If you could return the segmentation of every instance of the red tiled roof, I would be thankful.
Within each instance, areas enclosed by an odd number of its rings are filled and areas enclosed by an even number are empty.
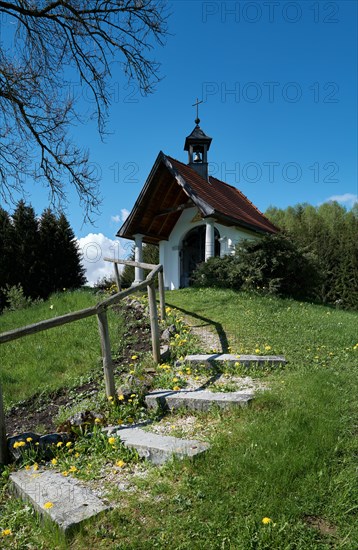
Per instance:
[[[244,194],[234,187],[224,182],[213,177],[209,177],[209,181],[205,180],[191,167],[167,155],[167,158],[175,169],[176,169],[198,196],[214,209],[215,213],[231,219],[236,223],[249,226],[254,229],[260,230],[266,232],[275,233],[279,231],[258,209]]]

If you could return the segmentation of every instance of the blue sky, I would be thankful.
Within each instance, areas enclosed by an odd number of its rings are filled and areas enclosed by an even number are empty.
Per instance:
[[[91,158],[101,177],[102,209],[94,225],[82,225],[83,213],[74,194],[69,192],[70,203],[66,212],[70,222],[82,244],[95,242],[98,234],[102,234],[99,243],[112,243],[126,213],[130,211],[160,150],[184,162],[187,158],[183,148],[185,138],[194,128],[195,110],[192,105],[197,97],[205,102],[200,106],[201,127],[213,140],[209,154],[210,168],[213,175],[238,187],[264,212],[269,205],[281,207],[306,202],[317,205],[334,196],[349,208],[357,194],[357,4],[354,0],[334,2],[316,1],[209,1],[175,0],[169,4],[169,36],[163,48],[155,47],[153,55],[161,64],[160,74],[163,78],[153,95],[142,98],[135,83],[128,85],[119,67],[114,66],[113,79],[109,86],[113,96],[107,128],[110,133],[102,144],[94,123],[72,128],[73,134],[80,145],[89,149]],[[47,191],[31,187],[31,202],[39,214],[47,204]],[[84,96],[80,106],[85,112],[90,104]],[[96,276],[101,265],[96,259]]]

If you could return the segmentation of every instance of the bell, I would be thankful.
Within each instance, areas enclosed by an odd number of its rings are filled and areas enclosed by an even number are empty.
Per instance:
[[[193,162],[197,163],[202,162],[202,160],[199,152],[195,152],[194,157],[194,158]]]

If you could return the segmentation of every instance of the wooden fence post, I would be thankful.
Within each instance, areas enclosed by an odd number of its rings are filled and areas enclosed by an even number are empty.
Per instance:
[[[107,315],[104,309],[97,314],[99,331],[100,335],[103,362],[103,366],[105,381],[106,394],[107,398],[111,397],[115,398],[116,396],[115,382],[114,377],[109,334]]]
[[[161,318],[163,321],[166,317],[165,304],[165,296],[164,281],[163,270],[161,270],[158,274],[158,287],[159,291],[160,305]]]
[[[114,267],[115,273],[116,282],[118,290],[119,292],[121,289],[121,284],[119,272],[118,265],[117,263],[114,263]]]
[[[7,439],[6,435],[5,418],[2,391],[1,382],[0,385],[0,465],[4,465],[8,463]]]
[[[156,300],[155,285],[154,281],[150,281],[152,282],[147,286],[149,303],[149,307],[151,328],[152,346],[153,354],[153,358],[156,363],[160,363],[160,351],[159,330]]]

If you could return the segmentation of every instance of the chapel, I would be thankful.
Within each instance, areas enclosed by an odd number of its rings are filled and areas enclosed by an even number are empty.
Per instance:
[[[164,269],[164,283],[166,288],[171,290],[190,286],[192,274],[198,264],[214,256],[222,256],[234,253],[236,244],[242,239],[259,238],[268,233],[277,233],[277,229],[240,190],[208,174],[208,154],[212,140],[199,126],[200,120],[197,115],[194,129],[185,139],[184,149],[188,155],[187,164],[173,158],[160,151],[130,214],[117,233],[118,237],[135,240],[135,261],[142,261],[143,242],[159,245],[160,262]],[[134,285],[143,280],[143,271],[136,267]]]

